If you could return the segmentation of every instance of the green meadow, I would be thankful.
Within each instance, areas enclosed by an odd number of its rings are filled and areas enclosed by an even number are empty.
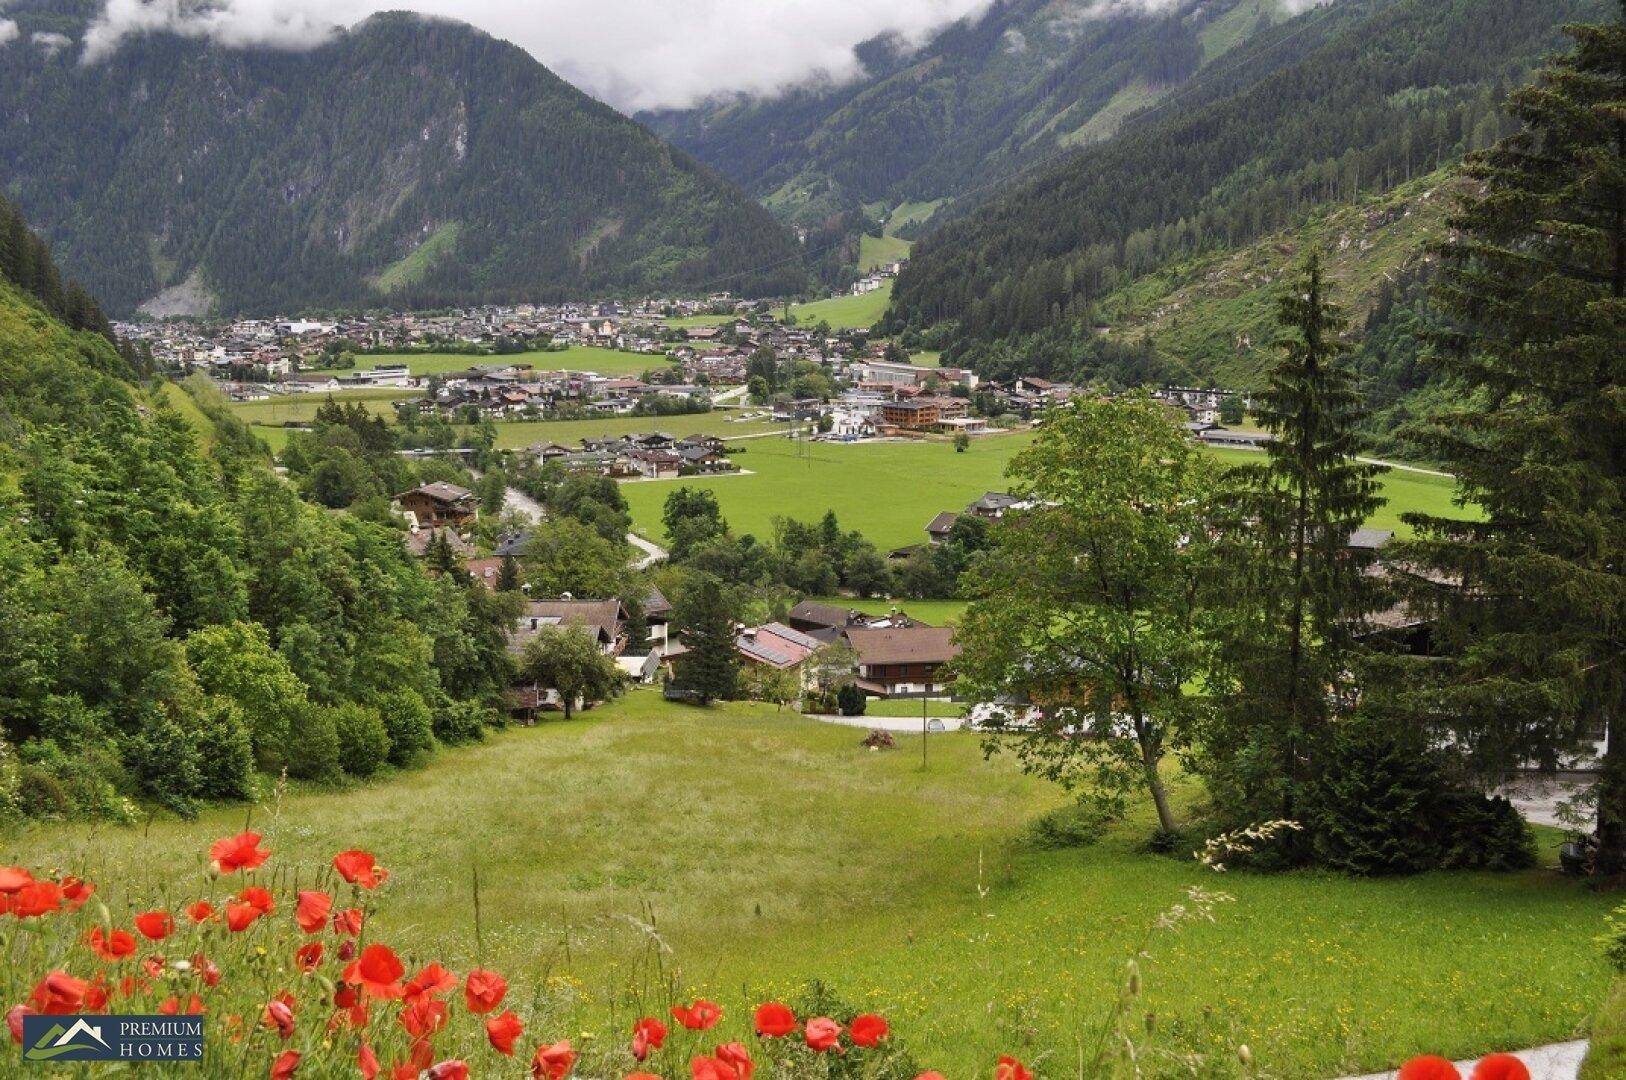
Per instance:
[[[1601,999],[1609,979],[1592,939],[1612,902],[1546,868],[1510,875],[1455,872],[1362,881],[1323,873],[1217,875],[1184,856],[1148,856],[1137,847],[1151,823],[1139,814],[1089,846],[1045,850],[1029,840],[1035,819],[1065,802],[1054,785],[1018,774],[1008,758],[985,759],[975,734],[932,734],[923,768],[918,736],[899,734],[896,752],[862,750],[862,732],[744,703],[701,709],[670,705],[646,689],[573,720],[501,732],[479,747],[442,751],[425,767],[343,791],[273,791],[261,806],[211,809],[192,822],[160,816],[132,828],[84,823],[42,824],[0,839],[0,863],[64,867],[95,880],[115,922],[129,924],[133,890],[173,905],[226,894],[237,882],[206,883],[202,863],[209,842],[249,826],[265,834],[275,874],[307,875],[341,849],[368,848],[391,872],[367,936],[400,946],[410,971],[431,958],[465,972],[477,955],[473,877],[479,871],[482,959],[514,982],[574,1002],[571,1026],[534,1037],[624,1038],[624,1018],[607,1030],[606,1000],[643,973],[653,931],[667,950],[662,961],[686,991],[716,997],[730,1012],[820,979],[853,1006],[882,1011],[919,1062],[951,1076],[986,1075],[997,1053],[1018,1054],[1042,1076],[1067,1073],[1119,989],[1127,959],[1144,948],[1142,996],[1131,1004],[1131,1022],[1154,1027],[1160,1053],[1205,1053],[1228,1063],[1241,1042],[1250,1045],[1262,1076],[1311,1078],[1384,1067],[1423,1050],[1458,1056],[1570,1038]],[[1175,932],[1151,929],[1195,885],[1230,893],[1213,922],[1191,921]]]
[[[815,324],[823,320],[833,329],[867,328],[878,321],[886,311],[891,297],[892,283],[888,282],[880,288],[867,294],[840,296],[804,304],[791,305],[791,313],[800,324]]]
[[[274,426],[289,423],[310,423],[323,403],[330,397],[342,403],[360,402],[368,411],[393,420],[395,416],[394,403],[422,396],[422,390],[397,387],[378,387],[362,389],[341,390],[332,392],[306,392],[278,395],[263,400],[230,402],[228,408],[236,416],[248,424]]]
[[[502,449],[518,449],[547,441],[573,447],[586,438],[620,436],[637,433],[662,432],[681,438],[691,435],[714,435],[727,439],[785,430],[787,425],[769,420],[741,420],[736,410],[715,409],[706,413],[670,416],[616,417],[575,420],[509,421],[498,423],[497,446]],[[746,459],[754,454],[755,448],[773,440],[753,439],[745,445],[750,449],[738,460],[744,469],[751,467]]]
[[[925,542],[925,524],[941,510],[959,510],[985,491],[1005,489],[1005,468],[1013,456],[1032,441],[1031,434],[1019,433],[976,438],[965,453],[956,453],[947,442],[808,443],[774,438],[753,440],[741,463],[751,474],[626,485],[623,489],[640,530],[651,536],[662,535],[661,510],[667,491],[678,486],[705,487],[715,493],[727,521],[736,532],[769,536],[775,515],[812,520],[833,509],[845,529],[856,529],[882,549]],[[1408,511],[1461,515],[1452,502],[1453,484],[1449,478],[1393,470],[1381,480],[1388,503],[1369,521],[1372,526],[1406,532],[1399,515]],[[1257,451],[1216,451],[1218,459],[1230,463],[1261,460]]]

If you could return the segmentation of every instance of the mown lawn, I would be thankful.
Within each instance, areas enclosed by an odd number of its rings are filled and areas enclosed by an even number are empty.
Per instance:
[[[887,614],[894,608],[931,626],[950,626],[958,623],[968,603],[964,600],[872,599],[858,599],[837,596],[833,597],[815,598],[820,602],[873,614]]]
[[[421,396],[422,390],[397,387],[373,387],[373,388],[341,390],[332,392],[305,392],[276,395],[264,400],[230,402],[227,407],[236,416],[248,424],[276,426],[288,423],[310,423],[323,403],[330,397],[342,403],[360,402],[369,412],[393,420],[395,416],[394,403]]]
[[[685,485],[708,488],[716,494],[726,519],[736,532],[769,536],[774,515],[813,520],[834,509],[844,529],[856,529],[882,549],[926,542],[925,524],[941,510],[959,510],[985,491],[1006,489],[1004,471],[1011,457],[1032,442],[1030,434],[1014,433],[975,439],[966,453],[956,453],[950,444],[885,442],[861,444],[804,443],[780,439],[753,440],[741,463],[754,475],[682,480],[623,488],[636,521],[646,535],[660,536],[662,504],[670,488]],[[1389,502],[1370,519],[1373,526],[1407,532],[1399,514],[1413,510],[1462,515],[1451,503],[1452,481],[1447,478],[1393,470],[1381,480]],[[1260,461],[1257,451],[1221,450],[1215,455],[1226,463]]]
[[[1456,873],[1369,882],[1319,874],[1217,876],[1186,858],[1139,854],[1144,815],[1087,848],[1038,850],[1023,839],[1034,819],[1063,800],[1056,788],[984,759],[975,735],[933,734],[925,771],[913,736],[900,735],[897,753],[863,751],[859,732],[748,704],[690,710],[643,691],[580,719],[501,733],[479,748],[442,752],[428,767],[348,792],[291,792],[258,808],[213,810],[192,823],[162,818],[131,828],[59,823],[0,839],[0,863],[69,867],[101,881],[115,919],[129,920],[121,882],[183,900],[196,896],[202,853],[210,841],[252,823],[288,873],[355,845],[373,850],[393,872],[369,935],[413,945],[409,968],[432,956],[465,971],[475,954],[471,876],[479,868],[486,961],[522,983],[576,987],[582,1003],[573,1033],[596,1029],[606,994],[629,978],[648,942],[624,917],[653,921],[685,986],[736,1006],[822,978],[852,1004],[884,1010],[918,1058],[952,1076],[985,1075],[997,1052],[1019,1053],[1042,1075],[1068,1074],[1074,1046],[1113,999],[1125,960],[1146,942],[1144,994],[1134,1010],[1154,1014],[1166,1048],[1231,1055],[1237,1042],[1250,1044],[1264,1076],[1315,1077],[1386,1065],[1424,1049],[1460,1056],[1569,1037],[1596,1006],[1609,982],[1592,939],[1610,902],[1544,870],[1508,876]],[[1216,921],[1146,938],[1149,926],[1194,884],[1231,892]]]
[[[472,367],[505,366],[511,364],[528,364],[537,370],[583,370],[616,377],[636,377],[653,368],[664,368],[669,364],[663,355],[642,354],[589,346],[571,346],[564,349],[488,356],[453,353],[413,353],[357,356],[357,371],[385,365],[406,364],[413,375],[428,375],[467,370]]]

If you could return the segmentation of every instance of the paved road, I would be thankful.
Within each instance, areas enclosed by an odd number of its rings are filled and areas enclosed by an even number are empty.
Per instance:
[[[1523,1061],[1529,1069],[1533,1080],[1575,1080],[1587,1053],[1588,1043],[1585,1039],[1514,1052],[1514,1056]],[[1344,1078],[1344,1080],[1394,1080],[1398,1073],[1392,1071],[1357,1077]],[[1470,1077],[1474,1060],[1469,1060],[1456,1063],[1463,1077]]]
[[[517,514],[533,524],[538,523],[545,517],[545,510],[538,502],[518,489],[510,486],[506,488],[504,510]],[[640,554],[631,564],[634,570],[642,570],[667,557],[668,552],[663,548],[630,532],[626,536],[627,542],[639,550]]]
[[[626,536],[627,542],[644,554],[632,562],[632,568],[636,570],[642,570],[667,557],[668,553],[665,549],[630,532]]]

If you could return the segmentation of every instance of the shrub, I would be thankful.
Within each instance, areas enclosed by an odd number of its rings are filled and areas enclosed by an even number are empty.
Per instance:
[[[1320,777],[1309,788],[1303,813],[1318,859],[1326,865],[1357,874],[1411,873],[1439,864],[1440,850],[1430,813],[1444,779],[1436,761],[1420,747],[1405,746],[1377,723],[1358,722],[1338,734]]]
[[[1599,943],[1603,946],[1605,957],[1618,973],[1626,974],[1626,903],[1615,909],[1605,917],[1606,932],[1598,938]]]
[[[1442,865],[1452,868],[1479,869],[1502,871],[1525,869],[1536,864],[1537,852],[1534,837],[1524,818],[1506,798],[1469,791],[1450,792],[1443,800],[1440,811],[1436,814],[1443,847]]]
[[[198,723],[195,738],[199,759],[199,781],[197,793],[200,797],[225,800],[253,799],[256,790],[254,753],[250,726],[240,707],[231,699],[216,696],[210,699]]]
[[[1081,802],[1074,802],[1044,814],[1030,825],[1029,840],[1035,846],[1046,849],[1082,848],[1095,844],[1103,835],[1110,822],[1108,815],[1098,808],[1087,806]]]
[[[332,718],[338,743],[338,762],[344,772],[359,777],[371,777],[390,758],[391,740],[383,718],[375,709],[356,703],[345,703],[327,710]]]
[[[410,764],[434,744],[432,712],[416,691],[402,689],[379,695],[375,705],[383,718],[390,741],[389,761],[397,765]]]
[[[439,741],[448,745],[458,745],[484,740],[486,726],[495,722],[496,711],[477,702],[458,701],[446,699],[434,713],[433,734]]]
[[[128,741],[125,748],[126,764],[144,792],[162,805],[183,816],[192,817],[197,810],[193,798],[202,786],[200,756],[194,739],[168,711],[158,705],[148,703],[143,709],[142,723],[138,734]]]
[[[322,782],[330,782],[337,779],[340,773],[339,756],[340,745],[332,710],[318,707],[308,707],[302,711],[300,719],[290,731],[286,751],[286,762],[289,775],[299,778]]]
[[[853,684],[848,684],[840,689],[836,695],[837,705],[842,716],[864,716],[867,706],[867,695],[860,688]]]

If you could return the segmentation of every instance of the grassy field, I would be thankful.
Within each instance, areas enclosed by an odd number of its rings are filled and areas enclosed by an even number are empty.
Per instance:
[[[882,549],[925,542],[924,525],[941,510],[959,510],[984,491],[1005,489],[1004,469],[1012,456],[1032,441],[1029,435],[1019,433],[975,439],[966,453],[958,454],[946,443],[806,444],[779,439],[754,440],[744,465],[754,475],[681,480],[662,484],[630,485],[624,489],[635,519],[645,535],[660,536],[662,503],[671,487],[686,485],[714,490],[727,520],[736,532],[769,536],[774,515],[810,520],[834,509],[844,529],[856,529]],[[1453,514],[1450,479],[1396,470],[1382,478],[1388,502],[1370,521],[1374,527],[1406,531],[1398,516],[1409,509]],[[1259,461],[1256,451],[1216,451],[1223,462]]]
[[[933,626],[946,626],[958,623],[967,605],[965,600],[859,599],[838,596],[814,598],[819,602],[872,614],[887,614],[895,607],[911,617]]]
[[[470,874],[480,868],[485,961],[527,988],[544,981],[581,996],[578,1032],[598,1026],[607,989],[626,985],[648,940],[623,918],[652,919],[684,984],[734,1007],[822,979],[854,1005],[882,1010],[920,1061],[951,1076],[985,1075],[996,1053],[1017,1053],[1045,1074],[1069,1073],[1075,1041],[1087,1035],[1116,992],[1126,959],[1145,944],[1144,993],[1133,1009],[1153,1013],[1167,1048],[1232,1056],[1236,1043],[1249,1043],[1264,1076],[1321,1077],[1383,1066],[1425,1049],[1460,1056],[1570,1037],[1600,1000],[1608,979],[1592,938],[1611,902],[1544,870],[1512,875],[1441,873],[1400,880],[1355,880],[1321,874],[1215,876],[1186,857],[1151,857],[1136,850],[1150,823],[1139,817],[1091,847],[1040,851],[1023,840],[1032,821],[1063,800],[1053,786],[1017,774],[1008,759],[985,761],[975,735],[934,734],[924,771],[915,738],[900,734],[897,753],[863,751],[860,732],[746,704],[691,710],[644,691],[573,721],[509,731],[476,748],[442,752],[430,767],[348,792],[291,792],[256,810],[208,810],[196,821],[158,819],[131,829],[79,823],[46,825],[0,840],[0,863],[67,867],[99,881],[115,919],[129,919],[115,883],[193,897],[207,843],[252,823],[282,868],[312,867],[352,845],[375,851],[392,874],[368,936],[420,944],[406,960],[410,970],[433,955],[461,973],[475,958]],[[1195,883],[1234,894],[1217,919],[1146,938],[1151,924]]]
[[[833,329],[869,327],[883,316],[890,300],[893,285],[889,282],[879,289],[862,295],[846,295],[805,304],[792,305],[791,312],[800,324],[815,324],[822,320]]]
[[[601,419],[538,421],[512,421],[498,423],[497,447],[501,449],[516,449],[542,442],[553,442],[568,446],[578,445],[583,438],[622,435],[658,431],[682,438],[689,435],[716,435],[725,439],[785,429],[786,425],[768,420],[740,421],[735,410],[716,409],[706,413],[660,417],[613,417]],[[756,448],[778,440],[754,439],[747,444],[748,450],[739,460],[743,468],[750,468],[747,458],[754,459]]]
[[[907,259],[912,246],[912,242],[890,235],[881,236],[861,235],[860,242],[859,268],[861,272],[867,273],[876,267],[901,261]]]
[[[264,400],[231,402],[228,407],[238,418],[249,424],[273,426],[289,423],[307,423],[313,420],[317,411],[329,397],[344,403],[359,402],[371,412],[393,420],[396,414],[392,403],[421,396],[422,390],[396,387],[378,387],[362,389],[336,391],[332,393],[297,393],[274,396]]]
[[[753,475],[682,480],[668,483],[627,485],[623,488],[638,526],[650,537],[662,535],[661,508],[668,492],[678,486],[706,487],[715,492],[727,520],[736,532],[769,536],[774,515],[813,520],[834,509],[844,529],[856,529],[882,549],[925,542],[924,525],[942,509],[959,509],[985,491],[1001,489],[1005,467],[1011,456],[1030,441],[1025,434],[977,439],[965,454],[956,454],[948,443],[811,444],[773,438],[754,440],[740,462]]]
[[[528,364],[537,370],[583,370],[616,377],[641,375],[651,369],[669,366],[665,356],[625,352],[589,346],[571,346],[561,350],[547,350],[497,356],[476,356],[448,353],[417,353],[372,355],[357,357],[357,371],[384,365],[407,364],[413,375],[419,376],[466,370],[475,366],[504,366],[510,364]]]
[[[213,445],[215,437],[214,426],[192,397],[180,384],[166,380],[162,387],[162,399],[180,415],[197,433],[202,447],[206,451]]]
[[[899,698],[895,699],[871,699],[866,704],[865,715],[896,718],[920,718],[922,711],[922,701]],[[928,717],[941,718],[956,718],[964,716],[965,704],[942,700],[925,700],[925,710]]]

